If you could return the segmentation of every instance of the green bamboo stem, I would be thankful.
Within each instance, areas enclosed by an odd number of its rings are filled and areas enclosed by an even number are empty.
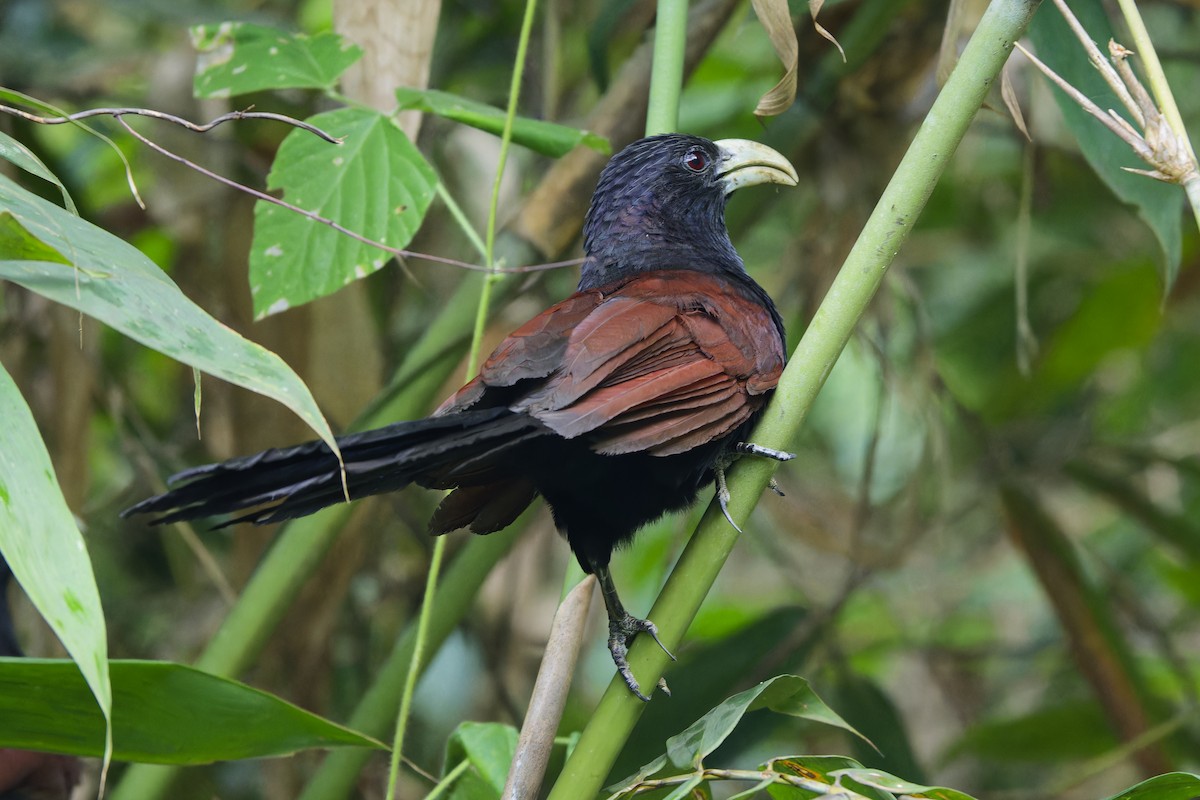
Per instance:
[[[647,110],[646,136],[676,131],[678,125],[679,100],[682,89],[686,46],[688,5],[687,0],[658,0],[656,14],[651,80]]]
[[[993,0],[956,67],[930,111],[797,348],[781,379],[777,394],[753,436],[754,442],[786,450],[795,440],[808,409],[886,273],[886,269],[907,236],[946,165],[1038,5],[1038,0]],[[655,621],[666,648],[676,648],[738,537],[713,503],[705,514],[649,616]],[[550,795],[550,800],[571,800],[593,797],[600,789],[621,748],[645,706],[628,692],[622,681],[614,677]],[[740,523],[745,522],[776,467],[763,458],[741,462],[730,478],[732,516]],[[654,686],[668,660],[659,647],[641,637],[634,643],[629,660],[640,684]]]

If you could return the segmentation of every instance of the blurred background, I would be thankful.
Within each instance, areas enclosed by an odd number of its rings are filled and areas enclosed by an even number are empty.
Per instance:
[[[662,743],[725,697],[778,673],[798,673],[879,748],[760,711],[711,761],[744,766],[787,753],[844,753],[914,781],[945,784],[985,798],[1102,797],[1158,772],[1200,769],[1200,240],[1176,188],[1164,222],[1118,199],[1084,158],[1044,80],[1017,56],[1008,75],[1033,141],[1020,132],[999,96],[980,114],[811,412],[794,460],[777,473],[785,497],[765,495],[667,675],[676,696],[650,705],[613,774],[621,778],[662,751]],[[208,378],[197,438],[191,370],[22,289],[0,283],[0,357],[34,411],[69,502],[83,525],[106,609],[112,656],[194,661],[272,540],[271,528],[183,532],[119,520],[116,513],[182,467],[311,438],[303,424],[271,402]],[[717,20],[685,89],[679,128],[705,136],[759,138],[789,156],[802,176],[799,189],[742,192],[727,214],[735,244],[784,314],[793,347],[930,105],[983,3],[829,1],[819,20],[847,48],[846,64],[794,3],[800,47],[798,102],[783,115],[760,123],[752,109],[782,70],[748,3],[706,0]],[[283,356],[304,378],[339,432],[380,396],[400,360],[471,273],[418,260],[387,268],[330,298],[253,323],[246,274],[253,201],[142,147],[116,124],[98,123],[126,152],[148,210],[137,208],[114,153],[77,131],[0,117],[0,128],[26,143],[63,179],[86,217],[140,247],[212,315]],[[304,117],[325,106],[312,92],[282,92],[227,101],[193,100],[189,25],[236,19],[314,33],[335,24],[329,2],[13,0],[0,4],[0,83],[69,109],[129,105],[156,108],[199,121],[245,106]],[[420,601],[431,542],[423,528],[437,498],[418,489],[362,503],[244,680],[333,719],[346,719]],[[409,757],[436,774],[449,732],[463,719],[520,723],[570,556],[544,508],[531,517],[421,681]],[[613,133],[614,150],[640,131],[641,103],[608,103],[653,23],[654,5],[643,0],[546,0],[539,14],[522,93],[522,114]],[[524,5],[512,0],[442,0],[428,85],[503,107]],[[198,135],[141,120],[139,131],[207,168],[260,189],[286,127],[248,121]],[[483,229],[499,141],[495,137],[429,116],[416,140],[473,222]],[[544,187],[551,160],[517,149],[503,185],[501,220],[543,260],[578,255],[575,228],[536,236],[538,216],[562,201]],[[1200,3],[1144,1],[1141,5],[1190,129],[1200,130]],[[701,508],[646,529],[612,570],[631,612],[647,612]],[[295,798],[321,755],[197,769],[184,797]],[[601,608],[595,607],[562,733],[581,728],[611,676]],[[484,347],[574,288],[570,267],[527,278],[495,313]],[[411,250],[476,261],[444,206],[436,203]],[[29,655],[62,654],[27,605],[17,602],[18,632]],[[362,778],[363,797],[375,797],[386,764],[379,755]],[[421,797],[431,784],[410,773],[402,796]],[[426,411],[466,378],[458,365]]]

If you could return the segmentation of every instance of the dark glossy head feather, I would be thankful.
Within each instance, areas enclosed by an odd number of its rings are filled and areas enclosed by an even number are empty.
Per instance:
[[[704,272],[744,273],[744,266],[729,238],[724,219],[726,196],[739,187],[767,181],[795,185],[796,172],[784,158],[766,146],[742,140],[713,141],[691,135],[669,134],[637,140],[615,155],[602,172],[584,224],[584,247],[589,259],[582,271],[580,290],[593,288],[632,274],[661,269],[692,269]]]

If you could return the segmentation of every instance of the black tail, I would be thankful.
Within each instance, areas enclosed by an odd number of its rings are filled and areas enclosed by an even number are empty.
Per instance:
[[[510,476],[512,448],[521,443],[549,433],[538,421],[504,408],[490,408],[400,423],[336,439],[346,467],[346,482],[351,500],[401,488],[410,483],[441,489],[482,485]],[[324,442],[316,441],[284,449],[270,449],[257,454],[190,469],[169,478],[170,491],[135,504],[121,513],[122,518],[141,513],[161,513],[154,525],[254,509],[221,525],[245,521],[264,524],[305,516],[346,499],[339,462]]]

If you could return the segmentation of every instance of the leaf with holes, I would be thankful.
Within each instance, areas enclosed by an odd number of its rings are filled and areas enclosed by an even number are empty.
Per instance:
[[[335,146],[301,130],[293,130],[283,141],[268,179],[269,188],[283,191],[284,201],[331,220],[361,236],[394,248],[404,248],[416,233],[435,194],[438,181],[436,174],[392,119],[379,112],[358,108],[347,108],[317,115],[308,121],[344,141]],[[321,222],[261,200],[256,204],[254,234],[250,256],[250,285],[257,319],[326,295],[383,267],[392,256],[386,251],[357,240]]]
[[[216,25],[199,25],[191,29],[192,42],[198,54],[194,86],[195,96],[206,98],[222,98],[258,91],[289,88],[332,89],[344,71],[362,56],[361,48],[328,31],[311,36],[288,33],[271,28],[247,23],[227,22]]]

